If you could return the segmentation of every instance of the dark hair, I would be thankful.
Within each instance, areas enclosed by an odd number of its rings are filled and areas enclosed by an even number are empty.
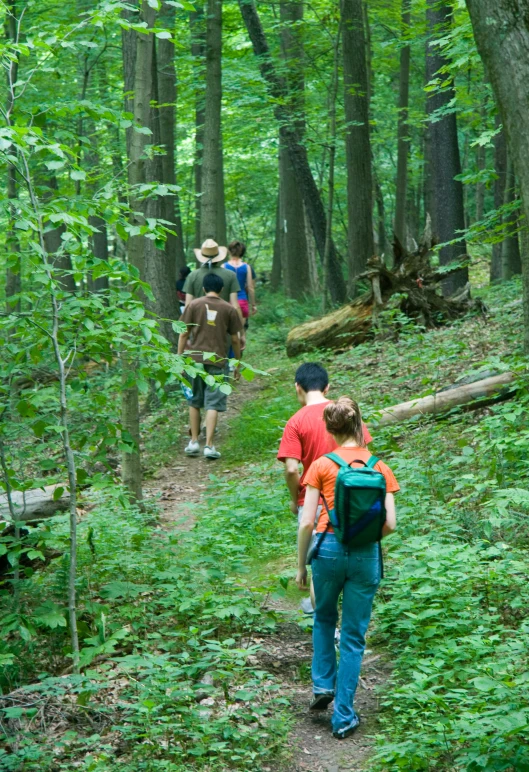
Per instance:
[[[203,281],[203,287],[206,292],[211,292],[220,293],[224,285],[223,279],[218,273],[214,272],[210,272],[205,274]]]
[[[228,246],[228,250],[230,254],[235,257],[239,257],[241,258],[245,255],[246,249],[246,245],[242,242],[238,240],[233,240]]]
[[[339,399],[326,405],[323,415],[327,430],[330,434],[351,438],[361,447],[365,447],[361,413],[358,404],[353,400],[347,397],[340,397]]]
[[[181,268],[180,269],[180,273],[179,271],[180,277],[181,279],[185,279],[191,272],[191,268],[187,265]]]
[[[323,392],[329,384],[329,379],[327,371],[319,363],[309,362],[301,365],[297,370],[295,376],[295,381],[305,392],[314,391],[319,391]]]

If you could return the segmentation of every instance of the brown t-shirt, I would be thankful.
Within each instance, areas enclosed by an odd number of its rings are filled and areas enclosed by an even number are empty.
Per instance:
[[[189,328],[190,336],[188,343],[188,350],[197,352],[214,353],[218,359],[225,359],[229,348],[230,336],[243,330],[239,314],[234,307],[217,296],[208,295],[194,300],[185,308],[181,318],[187,325],[193,325]],[[208,360],[204,360],[200,353],[190,354],[195,361],[214,364]]]

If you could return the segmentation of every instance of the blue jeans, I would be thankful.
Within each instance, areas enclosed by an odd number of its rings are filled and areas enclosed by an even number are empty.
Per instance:
[[[317,558],[312,561],[312,571],[316,601],[313,635],[313,650],[312,675],[314,693],[335,692],[332,726],[333,732],[350,726],[356,718],[353,705],[365,644],[365,635],[369,624],[374,597],[380,581],[381,570],[378,544],[347,548],[338,541],[334,534],[327,533],[320,548]],[[339,666],[337,671],[334,637],[338,614],[338,599],[343,590],[343,595]]]

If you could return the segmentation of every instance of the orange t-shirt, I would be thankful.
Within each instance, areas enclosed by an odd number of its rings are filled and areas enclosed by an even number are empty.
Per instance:
[[[318,489],[323,495],[330,509],[334,508],[334,491],[336,478],[339,470],[338,465],[323,455],[312,463],[304,480],[305,484]],[[353,447],[340,447],[333,451],[349,464],[357,459],[366,463],[372,455],[367,448]],[[391,469],[384,462],[380,461],[373,467],[384,475],[386,482],[386,492],[395,493],[401,489]],[[326,530],[329,519],[327,511],[324,505],[317,526],[316,532],[320,533]],[[333,532],[332,525],[328,531]]]

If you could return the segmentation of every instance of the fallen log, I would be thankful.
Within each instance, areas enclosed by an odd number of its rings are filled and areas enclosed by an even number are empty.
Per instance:
[[[11,499],[16,516],[13,519],[9,506],[7,494],[0,495],[0,520],[11,522],[15,520],[19,523],[49,517],[68,508],[69,500],[69,493],[65,484],[53,484],[40,489],[34,489],[23,492],[11,491]],[[62,488],[62,493],[58,490]]]
[[[367,270],[357,278],[369,284],[371,288],[352,302],[322,317],[294,327],[288,334],[286,347],[288,356],[295,356],[318,348],[337,349],[358,345],[379,331],[381,312],[386,308],[398,309],[409,319],[429,328],[441,326],[473,310],[486,311],[484,305],[479,299],[471,300],[469,284],[455,296],[446,299],[440,292],[440,283],[453,272],[459,270],[460,266],[455,266],[448,270],[442,270],[430,265],[432,240],[428,225],[420,245],[413,253],[406,252],[396,239],[394,245],[395,266],[389,269],[376,255],[368,261]]]
[[[384,409],[369,419],[377,426],[383,426],[403,421],[418,415],[422,415],[444,413],[455,407],[469,405],[475,402],[477,408],[482,404],[481,400],[487,400],[498,401],[514,394],[516,390],[514,384],[516,375],[511,372],[507,372],[439,392],[425,397],[419,398]]]

